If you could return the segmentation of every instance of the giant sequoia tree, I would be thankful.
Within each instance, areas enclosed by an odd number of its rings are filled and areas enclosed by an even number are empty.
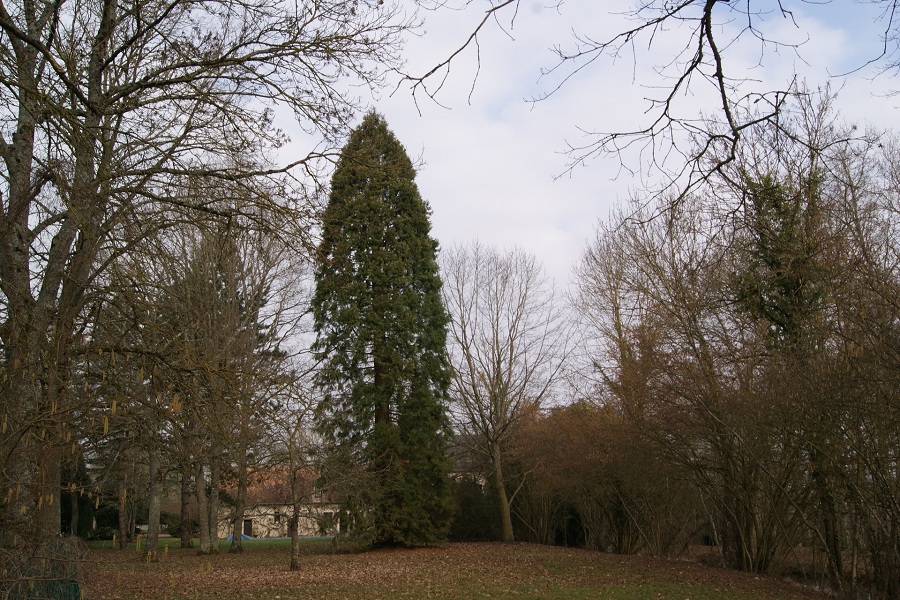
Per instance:
[[[355,470],[353,489],[344,488],[351,517],[377,543],[423,544],[440,538],[446,533],[452,509],[445,442],[447,424],[445,401],[450,375],[445,349],[447,318],[440,296],[441,285],[436,260],[437,242],[430,237],[429,209],[417,190],[412,162],[381,116],[370,112],[349,138],[333,177],[331,193],[324,217],[323,237],[319,248],[313,309],[317,336],[315,348],[322,365],[317,381],[324,394],[322,429],[346,461],[344,466]]]

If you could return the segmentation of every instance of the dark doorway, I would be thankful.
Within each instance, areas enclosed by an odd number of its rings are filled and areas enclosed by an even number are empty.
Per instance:
[[[252,519],[245,519],[243,522],[243,535],[250,537],[252,537],[252,523],[253,523]]]

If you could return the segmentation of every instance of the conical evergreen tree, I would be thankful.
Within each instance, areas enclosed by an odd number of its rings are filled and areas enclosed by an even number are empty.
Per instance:
[[[350,135],[334,174],[319,248],[313,309],[317,339],[313,347],[322,366],[316,382],[325,395],[320,429],[351,462],[344,465],[356,469],[352,485],[343,487],[356,526],[365,527],[373,542],[412,545],[434,542],[446,536],[453,510],[446,444],[448,425],[445,404],[450,372],[445,348],[447,315],[440,298],[441,283],[436,262],[437,242],[430,237],[429,209],[419,193],[411,160],[382,117],[372,111]]]

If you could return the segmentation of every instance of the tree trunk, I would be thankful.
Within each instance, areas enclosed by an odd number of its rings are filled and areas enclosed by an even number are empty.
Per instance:
[[[127,504],[127,488],[125,476],[121,471],[118,483],[118,489],[119,511],[118,519],[119,537],[119,549],[123,550],[127,548],[129,535],[128,528],[128,517],[126,508]]]
[[[829,480],[828,474],[832,469],[829,464],[829,459],[821,449],[822,445],[827,443],[820,432],[828,431],[829,422],[819,413],[815,423],[815,428],[808,443],[808,456],[811,469],[811,479],[817,502],[826,554],[828,561],[828,575],[832,586],[835,591],[841,591],[844,578],[843,557],[843,547],[841,526],[834,489]]]
[[[502,541],[505,543],[510,543],[514,541],[513,531],[512,526],[510,505],[505,487],[505,483],[502,470],[502,460],[500,446],[499,442],[495,440],[491,442],[491,456],[494,475],[494,485],[496,489],[499,510],[500,512]]]
[[[157,562],[158,554],[160,519],[160,509],[162,490],[162,472],[160,468],[158,452],[155,448],[151,448],[149,456],[149,477],[148,518],[148,532],[144,555],[144,559],[148,562]]]
[[[210,546],[212,553],[218,553],[219,547],[218,524],[219,494],[220,466],[219,458],[213,458],[210,462],[210,487],[208,505],[208,511],[209,515],[208,519]]]
[[[61,533],[60,493],[62,470],[62,451],[57,447],[47,444],[41,444],[41,458],[39,470],[38,509],[38,528],[41,532],[41,539],[51,539]]]
[[[291,539],[291,548],[290,571],[300,571],[300,555],[299,536],[298,532],[299,508],[296,504],[293,507],[293,512],[289,520],[289,535]]]
[[[818,489],[822,522],[828,559],[829,575],[833,589],[838,592],[842,590],[844,578],[843,555],[843,548],[840,519],[837,513],[836,501],[828,482],[819,482],[819,489]]]
[[[34,537],[37,500],[37,491],[32,486],[38,467],[38,447],[28,430],[37,420],[41,395],[38,373],[40,363],[40,336],[33,331],[43,323],[38,322],[38,306],[30,292],[33,288],[30,243],[30,210],[20,210],[15,213],[3,214],[0,250],[0,280],[6,300],[4,327],[0,331],[0,357],[3,369],[0,403],[4,406],[0,439],[0,501],[0,543],[4,549],[16,549],[24,544],[39,543]],[[13,47],[19,72],[24,84],[20,89],[16,131],[9,149],[10,158],[6,160],[8,188],[8,206],[27,206],[32,195],[35,136],[35,120],[39,114],[36,75],[36,50],[25,43]]]
[[[197,501],[198,522],[200,541],[200,547],[198,551],[200,555],[210,554],[212,550],[209,533],[209,516],[208,499],[206,481],[202,464],[198,461],[195,471],[195,490]]]
[[[191,493],[190,486],[191,482],[190,465],[183,465],[181,475],[181,498],[180,521],[180,548],[192,548],[193,523],[191,521],[191,514],[190,507]]]
[[[298,446],[301,429],[301,421],[298,417],[295,425],[291,429],[288,441],[290,478],[291,504],[292,511],[289,522],[289,535],[291,539],[291,548],[290,571],[300,571],[299,522],[302,493],[300,486],[301,482],[299,474],[302,452]]]
[[[237,469],[238,477],[232,522],[233,530],[231,545],[229,549],[229,553],[237,553],[243,551],[242,540],[242,528],[245,509],[245,503],[247,482],[246,460],[242,452]]]

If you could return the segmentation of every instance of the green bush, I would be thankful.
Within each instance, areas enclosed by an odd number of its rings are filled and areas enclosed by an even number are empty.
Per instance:
[[[449,538],[454,541],[497,541],[501,539],[500,524],[500,516],[496,501],[489,486],[483,486],[470,475],[465,475],[455,481],[454,493],[458,509],[451,527]]]

